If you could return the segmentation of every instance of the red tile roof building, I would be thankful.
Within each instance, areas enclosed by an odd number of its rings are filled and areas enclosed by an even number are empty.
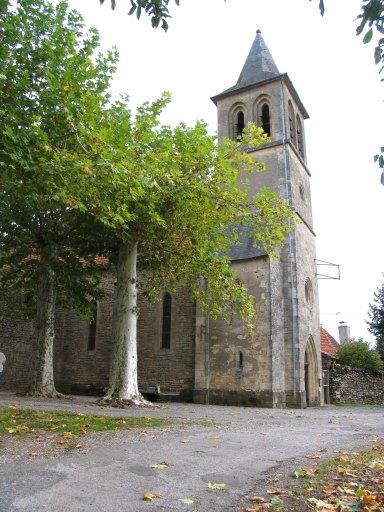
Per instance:
[[[321,352],[322,354],[335,359],[337,358],[337,352],[339,344],[338,343],[322,326],[320,329],[320,334]]]

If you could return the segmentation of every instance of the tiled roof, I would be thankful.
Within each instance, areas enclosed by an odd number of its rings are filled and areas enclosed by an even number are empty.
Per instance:
[[[320,332],[321,353],[333,358],[337,358],[337,350],[339,345],[337,341],[322,327],[321,326],[320,331]]]

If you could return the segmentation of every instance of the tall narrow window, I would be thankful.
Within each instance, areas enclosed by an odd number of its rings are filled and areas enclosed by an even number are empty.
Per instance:
[[[270,110],[268,104],[264,103],[262,106],[261,111],[261,125],[265,133],[269,136],[271,135],[270,122]]]
[[[295,146],[296,144],[296,133],[295,120],[293,108],[291,101],[289,101],[288,104],[289,124],[290,140]]]
[[[300,116],[296,116],[296,120],[297,138],[297,142],[299,154],[304,158],[304,147],[303,134],[301,121],[299,117]]]
[[[88,339],[88,351],[94,351],[96,346],[96,342],[97,320],[97,303],[94,303],[93,310],[93,315],[91,320],[89,324]]]
[[[235,129],[235,138],[238,139],[242,137],[245,126],[245,120],[244,113],[243,111],[239,111],[237,114],[236,118]]]
[[[162,330],[162,337],[161,348],[168,349],[170,348],[171,334],[171,325],[172,303],[172,298],[169,293],[165,293],[163,299],[163,307]]]
[[[238,367],[241,371],[242,370],[244,365],[243,356],[243,352],[241,351],[239,351],[238,358]]]

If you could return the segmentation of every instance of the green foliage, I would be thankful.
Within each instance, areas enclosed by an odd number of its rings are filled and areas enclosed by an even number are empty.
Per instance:
[[[341,364],[373,371],[381,371],[383,368],[383,363],[378,352],[371,349],[368,343],[359,338],[357,341],[353,340],[341,344],[338,349],[338,356]]]
[[[253,324],[255,312],[254,304],[243,283],[237,279],[227,256],[229,247],[238,242],[244,228],[253,242],[272,253],[275,248],[282,245],[292,222],[293,214],[286,202],[267,188],[250,198],[246,185],[249,174],[264,169],[245,148],[259,145],[268,140],[262,130],[251,124],[246,128],[242,141],[226,140],[219,146],[216,139],[208,134],[206,125],[200,121],[192,128],[180,123],[175,129],[160,124],[159,116],[170,100],[169,94],[165,93],[157,102],[143,104],[134,117],[129,110],[127,103],[123,100],[115,104],[107,111],[102,135],[104,143],[98,145],[100,157],[111,166],[92,170],[99,184],[94,190],[98,199],[92,199],[88,206],[89,212],[100,220],[106,228],[105,240],[109,240],[112,248],[124,244],[138,244],[138,262],[141,273],[141,285],[149,299],[155,297],[159,290],[173,290],[181,286],[189,288],[202,307],[214,318],[220,316],[228,320],[238,313],[245,321],[250,329]]]
[[[85,216],[83,200],[87,197],[91,179],[87,169],[94,156],[89,149],[102,111],[109,101],[108,88],[117,58],[115,50],[104,55],[98,54],[99,38],[94,28],[86,32],[81,15],[68,9],[67,1],[61,1],[55,6],[44,0],[20,0],[14,9],[0,8],[0,57],[3,64],[0,79],[0,235],[0,282],[1,296],[10,307],[6,312],[34,316],[36,309],[36,275],[42,255],[46,256],[56,276],[58,305],[71,307],[85,313],[89,302],[98,297],[99,265],[95,265],[94,249],[89,233],[98,231],[97,223]]]
[[[384,361],[384,282],[383,285],[377,289],[377,291],[374,295],[374,299],[373,303],[369,305],[369,309],[368,314],[370,320],[367,322],[369,326],[368,329],[376,338],[376,350]]]
[[[130,0],[130,9],[128,13],[130,15],[136,12],[137,19],[140,19],[142,11],[151,17],[151,23],[154,28],[157,28],[160,24],[163,30],[167,31],[168,27],[168,23],[167,20],[170,16],[168,7],[170,0]],[[111,6],[114,10],[116,6],[116,0],[111,0]],[[175,4],[178,5],[180,4],[180,0],[175,0]],[[99,0],[101,5],[106,0]]]
[[[378,37],[374,51],[374,59],[375,63],[380,65],[379,74],[384,70],[384,37],[382,37],[384,34],[384,0],[362,0],[361,12],[357,17],[360,22],[356,30],[356,34],[361,35],[368,26],[368,28],[363,37],[363,43],[366,44],[371,42],[376,34]],[[384,185],[384,146],[380,148],[380,153],[374,156],[374,161],[377,162],[381,171],[381,184]],[[321,14],[323,15],[325,10],[324,0],[320,0],[319,6]],[[384,78],[380,80],[384,82]]]

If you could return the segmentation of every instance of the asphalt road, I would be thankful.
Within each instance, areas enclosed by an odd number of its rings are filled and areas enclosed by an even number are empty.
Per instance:
[[[98,435],[96,445],[84,453],[70,452],[54,457],[8,461],[0,466],[0,512],[145,512],[176,511],[205,512],[242,511],[249,493],[263,494],[272,484],[267,482],[269,474],[286,474],[294,468],[314,464],[305,455],[317,453],[323,459],[335,457],[335,450],[354,451],[384,437],[384,408],[362,408],[330,407],[301,410],[280,410],[176,404],[167,404],[157,409],[131,409],[124,411],[107,408],[100,409],[85,399],[81,401],[40,401],[18,398],[0,394],[0,404],[12,403],[44,409],[68,409],[98,414],[159,416],[171,419],[171,429],[152,430],[145,435],[139,435],[137,431],[122,431],[109,435]],[[165,497],[149,502],[140,500],[144,493],[162,493]],[[225,490],[208,489],[208,482],[226,484]],[[155,469],[150,466],[166,461],[170,466],[165,469]],[[188,497],[193,503],[186,505],[181,500]]]

